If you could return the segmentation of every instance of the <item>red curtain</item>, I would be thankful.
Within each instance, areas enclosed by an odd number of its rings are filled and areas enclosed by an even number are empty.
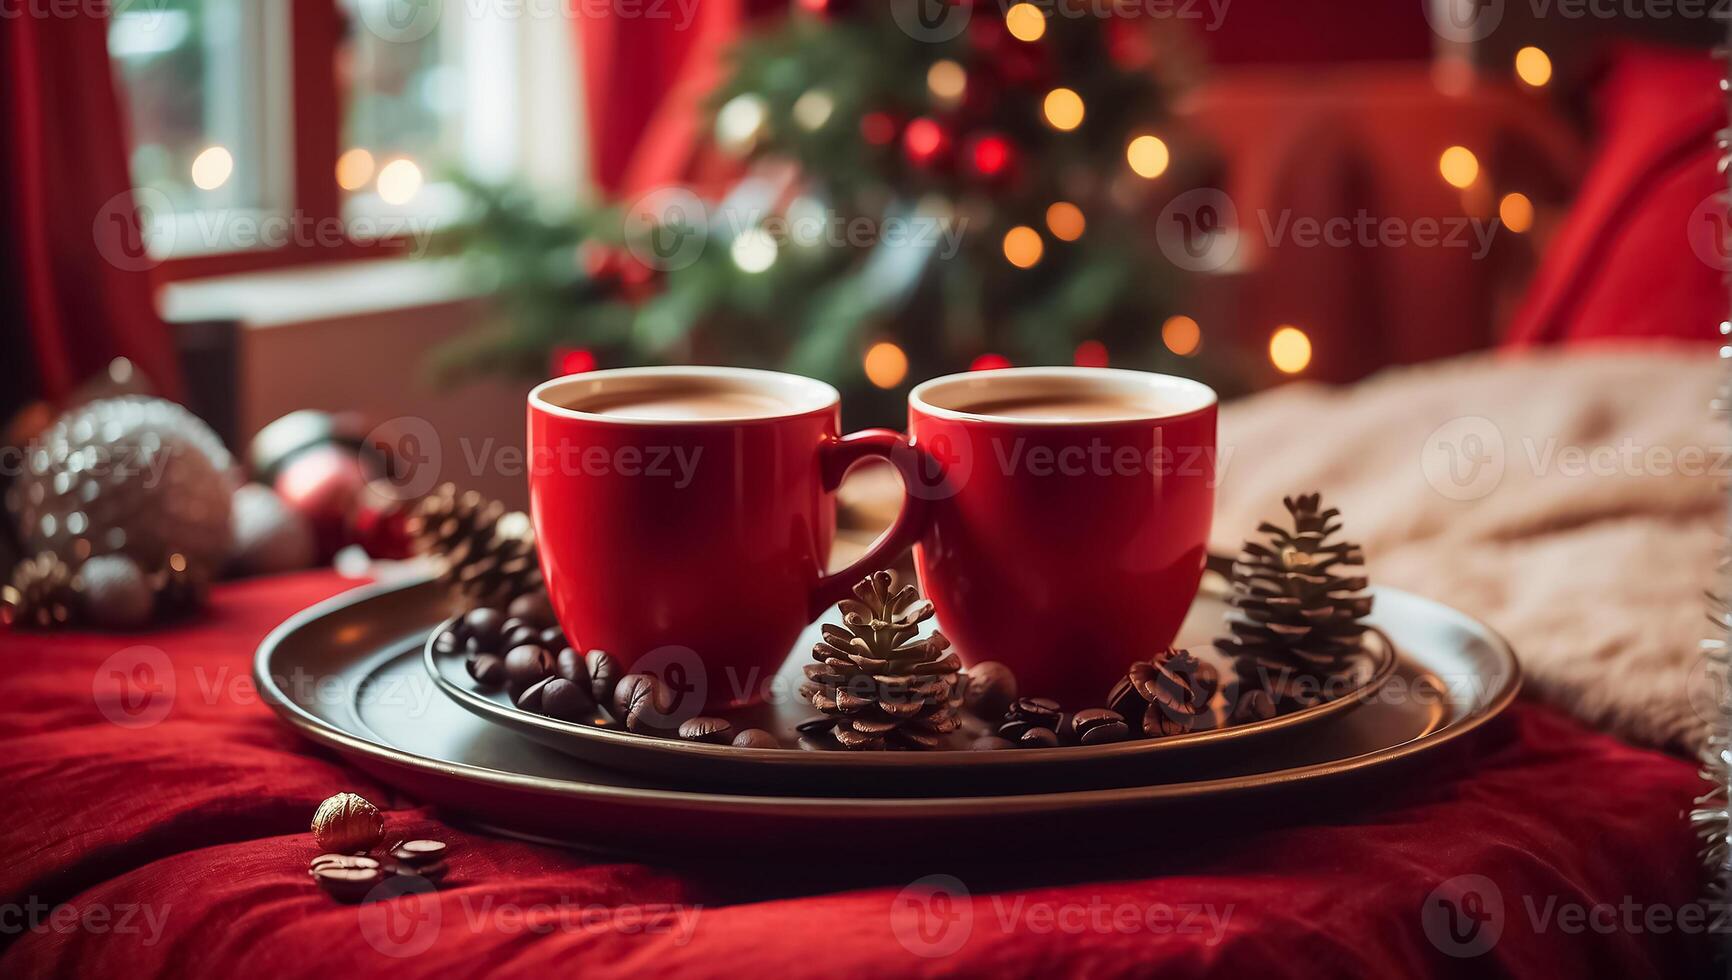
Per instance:
[[[152,262],[144,251],[127,169],[127,139],[111,77],[104,18],[81,14],[70,16],[16,16],[0,18],[0,202],[6,213],[0,229],[7,259],[0,267],[0,342],[4,342],[7,380],[34,396],[58,400],[117,356],[127,356],[162,394],[178,395],[180,383],[173,347],[167,329],[155,313],[146,271]]]
[[[723,74],[723,53],[749,19],[760,14],[787,11],[787,0],[696,0],[665,5],[667,16],[651,17],[630,6],[614,5],[609,13],[578,18],[577,27],[582,52],[593,181],[607,194],[628,195],[683,178],[699,143],[702,102]]]

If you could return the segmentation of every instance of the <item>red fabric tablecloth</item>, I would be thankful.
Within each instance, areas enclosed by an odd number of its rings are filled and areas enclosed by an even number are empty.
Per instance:
[[[1631,747],[1530,703],[1516,707],[1503,740],[1482,747],[1473,776],[1443,781],[1360,816],[1222,838],[1195,826],[1153,822],[1115,858],[1042,862],[1011,852],[992,862],[958,862],[943,842],[900,834],[874,840],[834,840],[819,827],[749,875],[735,865],[653,867],[464,832],[292,735],[255,697],[249,673],[255,645],[280,619],[348,584],[322,573],[222,586],[208,617],[148,636],[0,634],[0,785],[5,787],[0,819],[0,975],[11,977],[168,975],[305,977],[518,975],[883,976],[891,975],[1332,976],[1686,976],[1705,970],[1708,953],[1692,837],[1681,817],[1698,785],[1687,761]],[[361,792],[388,810],[388,834],[437,836],[455,844],[450,881],[434,899],[415,896],[359,907],[335,905],[308,882],[304,866],[315,850],[306,823],[319,800],[345,788]],[[157,724],[123,727],[143,702],[117,703],[111,656],[140,643],[166,651],[175,665],[173,708]],[[909,888],[911,877],[876,870],[889,855],[921,855],[938,894]]]

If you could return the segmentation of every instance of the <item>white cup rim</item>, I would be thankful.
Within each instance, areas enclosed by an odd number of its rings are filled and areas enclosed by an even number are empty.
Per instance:
[[[796,418],[837,409],[840,404],[840,392],[826,382],[804,376],[762,369],[690,365],[673,365],[606,369],[562,376],[538,384],[528,392],[529,409],[558,417],[611,425],[676,426],[733,425]],[[786,411],[746,415],[677,419],[636,418],[587,412],[556,403],[555,397],[572,389],[591,389],[648,387],[645,382],[682,379],[737,381],[743,389],[762,392],[774,388],[774,396],[789,406]]]
[[[1217,405],[1219,395],[1207,384],[1179,376],[1117,368],[1055,366],[1051,367],[1016,367],[966,372],[930,379],[914,387],[909,394],[910,408],[930,417],[946,420],[1043,427],[1088,426],[1169,421],[1201,413]],[[979,413],[946,407],[933,401],[954,389],[1010,388],[1023,385],[1024,390],[1085,384],[1097,392],[1103,386],[1124,391],[1155,392],[1172,404],[1171,409],[1127,413],[1122,417],[1094,418],[1031,418]]]

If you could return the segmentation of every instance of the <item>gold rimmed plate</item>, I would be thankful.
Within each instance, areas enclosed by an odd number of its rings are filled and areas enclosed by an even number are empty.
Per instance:
[[[965,716],[962,729],[948,737],[942,750],[918,752],[850,752],[800,735],[799,724],[818,714],[796,694],[804,678],[800,670],[820,632],[815,623],[797,643],[780,673],[763,688],[764,700],[753,706],[718,712],[737,731],[753,727],[769,731],[783,741],[784,749],[745,749],[628,732],[601,710],[582,723],[563,721],[515,707],[506,691],[481,689],[469,676],[462,651],[439,652],[433,640],[448,622],[431,632],[423,650],[427,670],[443,694],[480,718],[585,761],[694,788],[758,791],[796,784],[826,791],[868,796],[951,792],[959,771],[968,770],[973,785],[992,792],[1024,792],[1031,786],[1077,788],[1131,785],[1205,774],[1231,756],[1254,752],[1267,740],[1302,738],[1309,729],[1331,723],[1375,697],[1397,670],[1398,654],[1383,630],[1369,633],[1366,656],[1344,677],[1332,700],[1261,721],[1230,725],[1225,693],[1215,693],[1208,730],[1160,738],[1139,738],[1111,744],[988,751],[971,751],[971,741],[992,729],[988,720]],[[1224,679],[1232,676],[1228,664],[1207,642],[1221,631],[1227,601],[1219,590],[1201,591],[1181,632],[1179,643],[1214,665]],[[702,665],[681,664],[688,674]],[[1065,705],[1066,710],[1099,705]],[[841,622],[834,614],[821,622]]]
[[[1468,757],[1448,750],[1465,743],[1510,705],[1520,686],[1519,667],[1507,644],[1487,627],[1438,603],[1392,590],[1380,591],[1377,618],[1403,653],[1394,673],[1376,697],[1305,738],[1269,739],[1254,752],[1232,754],[1207,774],[1104,789],[1067,789],[1046,776],[1009,795],[973,778],[982,767],[964,768],[945,795],[846,796],[816,791],[796,779],[760,792],[708,792],[672,785],[666,779],[595,765],[535,743],[464,710],[440,694],[424,666],[424,639],[443,616],[436,589],[426,582],[357,590],[297,614],[266,638],[255,660],[255,680],[266,703],[297,731],[378,778],[471,823],[516,834],[632,853],[763,854],[821,826],[826,834],[881,833],[890,827],[932,835],[950,833],[966,849],[1001,841],[1063,849],[1113,841],[1114,831],[1144,828],[1155,815],[1228,815],[1269,810],[1278,796],[1283,814],[1326,800],[1337,806],[1365,804],[1406,783],[1435,781],[1436,766],[1417,771],[1410,763]]]

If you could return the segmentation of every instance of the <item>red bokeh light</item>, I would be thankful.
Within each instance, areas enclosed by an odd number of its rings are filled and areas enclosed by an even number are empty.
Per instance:
[[[1108,351],[1104,344],[1096,340],[1085,340],[1077,346],[1074,353],[1073,362],[1078,367],[1106,367],[1109,363],[1109,356]]]
[[[896,133],[896,124],[888,113],[874,111],[862,117],[860,125],[863,138],[869,143],[876,145],[886,145],[894,140]]]
[[[995,177],[1001,175],[1008,167],[1011,155],[1010,144],[1002,136],[986,135],[975,140],[972,147],[971,160],[973,169],[982,177]]]
[[[1002,355],[994,353],[985,353],[975,358],[970,365],[970,371],[980,371],[1007,368],[1012,366],[1010,360]]]
[[[555,371],[559,376],[583,373],[594,370],[598,363],[593,353],[586,349],[558,348],[555,352]]]

